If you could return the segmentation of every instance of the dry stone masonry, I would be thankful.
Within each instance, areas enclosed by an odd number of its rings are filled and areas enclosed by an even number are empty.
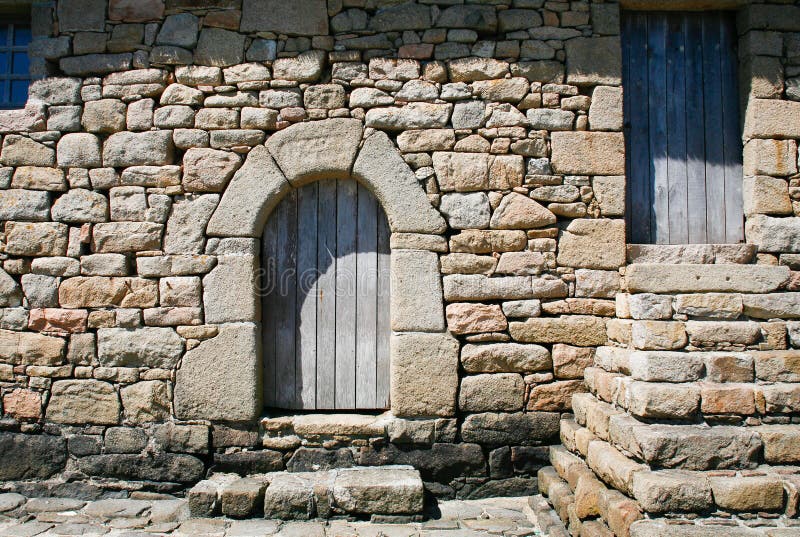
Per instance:
[[[427,493],[443,499],[543,493],[574,536],[791,535],[800,510],[800,286],[800,4],[796,1],[706,2],[704,8],[737,8],[743,116],[745,245],[626,245],[625,156],[619,3],[599,0],[145,0],[59,0],[32,6],[34,80],[25,109],[0,112],[0,261],[0,490],[98,500],[133,490],[173,492],[191,488],[194,513],[219,514],[229,491],[251,514],[262,501],[271,515],[298,518],[319,515],[332,494],[343,512],[364,515],[376,500],[346,468],[397,465],[418,470]],[[378,198],[391,228],[391,403],[387,414],[281,414],[262,406],[260,238],[269,214],[290,190],[321,179],[357,179]],[[412,472],[405,476],[413,492],[396,512],[416,511],[419,491]],[[639,0],[621,8],[664,9],[665,2]],[[346,480],[364,495],[336,494]],[[230,478],[274,472],[268,481]],[[568,530],[553,518],[551,536]]]

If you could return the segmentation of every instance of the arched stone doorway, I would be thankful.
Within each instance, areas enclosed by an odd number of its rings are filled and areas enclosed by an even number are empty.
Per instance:
[[[425,244],[425,236],[440,236],[447,229],[444,219],[431,204],[415,176],[385,132],[364,130],[360,121],[352,119],[331,119],[296,124],[271,136],[265,145],[253,148],[227,188],[206,229],[207,235],[230,241],[217,256],[217,265],[203,280],[206,323],[219,325],[219,335],[186,352],[175,381],[175,411],[178,418],[229,421],[249,421],[257,418],[263,409],[262,384],[263,350],[261,345],[262,317],[258,275],[262,261],[240,238],[260,238],[270,214],[290,190],[321,179],[355,179],[376,197],[385,212],[391,234],[390,381],[391,410],[397,417],[455,416],[458,385],[458,343],[446,330],[437,253],[411,244]]]

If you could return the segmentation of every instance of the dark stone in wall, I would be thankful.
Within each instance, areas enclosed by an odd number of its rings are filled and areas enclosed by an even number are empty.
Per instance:
[[[180,454],[159,453],[155,455],[111,454],[107,455],[95,455],[78,459],[77,464],[79,470],[91,476],[116,477],[122,479],[161,481],[183,483],[189,483],[199,481],[203,477],[205,468],[202,461],[192,456]]]
[[[243,475],[280,471],[284,469],[284,464],[281,452],[266,450],[260,451],[247,451],[235,453],[220,453],[214,454],[214,466],[211,472],[231,472]]]
[[[513,478],[498,480],[492,480],[471,490],[464,495],[459,494],[459,497],[466,499],[480,499],[494,497],[525,496],[530,496],[536,493],[538,484],[536,478],[526,477],[511,477]]]
[[[515,472],[522,473],[535,474],[541,468],[549,465],[549,446],[513,446],[511,449],[511,461]]]
[[[513,472],[511,461],[511,448],[507,446],[503,446],[490,452],[489,457],[489,476],[495,479],[511,477]]]
[[[63,437],[44,435],[31,435],[11,433],[0,433],[0,480],[16,480],[20,479],[47,478],[59,472],[64,468],[67,459],[66,442]]]
[[[287,469],[291,472],[307,472],[323,470],[327,470],[335,468],[348,468],[354,466],[354,460],[352,452],[348,449],[344,448],[336,450],[330,450],[319,448],[301,448],[297,449],[287,464]]]
[[[325,0],[243,0],[242,15],[240,30],[244,32],[257,31],[269,31],[291,35],[328,35],[328,26],[327,5]]]
[[[100,454],[102,445],[102,437],[95,435],[76,435],[68,438],[68,447],[70,454],[80,457],[90,455],[95,455]]]
[[[106,0],[59,0],[58,5],[57,13],[59,24],[59,29],[61,32],[68,31],[105,31],[105,26],[106,10],[107,4]]]
[[[401,464],[410,465],[419,470],[423,480],[446,483],[457,477],[466,476],[486,476],[486,463],[481,447],[475,444],[461,443],[463,444],[433,444],[432,449],[403,451],[391,444],[381,449],[372,447],[363,449],[359,457],[359,465],[376,466],[391,464]]]

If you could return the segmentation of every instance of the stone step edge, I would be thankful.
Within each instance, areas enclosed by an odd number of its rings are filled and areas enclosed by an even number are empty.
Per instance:
[[[710,244],[664,245],[642,244],[627,244],[626,249],[626,256],[628,264],[641,263],[686,264],[751,264],[756,260],[757,244]]]
[[[373,467],[355,467],[314,472],[276,472],[242,477],[237,474],[214,474],[188,490],[187,498],[192,517],[206,517],[220,514],[236,518],[259,517],[289,519],[329,518],[342,515],[419,517],[424,511],[424,487],[419,472],[411,466],[399,465]]]
[[[584,456],[589,441],[594,437],[610,443],[616,448],[637,460],[646,463],[650,462],[645,455],[639,442],[640,434],[644,434],[651,439],[667,435],[673,446],[679,446],[690,447],[695,444],[697,436],[707,432],[718,434],[730,432],[731,442],[735,439],[755,443],[752,447],[762,454],[764,461],[768,464],[777,466],[800,463],[800,453],[793,457],[792,445],[800,445],[800,424],[766,424],[743,427],[727,425],[702,426],[687,424],[671,424],[661,423],[654,426],[642,421],[589,393],[573,394],[574,423],[587,431],[579,434],[575,431],[570,438],[569,420],[560,420],[560,434],[562,443],[575,446]]]
[[[541,495],[535,495],[528,498],[528,503],[534,514],[536,523],[543,534],[549,537],[571,537],[564,523],[545,497]]]
[[[629,459],[610,444],[601,440],[595,440],[590,443],[588,455],[585,460],[562,446],[550,446],[550,461],[557,475],[566,482],[569,489],[575,491],[575,502],[580,492],[581,483],[594,477],[607,487],[634,499],[644,512],[657,515],[689,513],[706,514],[715,510],[733,513],[754,513],[767,512],[796,516],[800,511],[800,473],[791,474],[774,471],[773,467],[760,467],[752,471],[692,471],[676,469],[652,469]]]

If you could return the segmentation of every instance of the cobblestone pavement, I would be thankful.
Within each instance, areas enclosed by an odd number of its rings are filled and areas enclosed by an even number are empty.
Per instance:
[[[96,535],[127,537],[151,537],[165,535],[180,537],[259,537],[264,536],[287,537],[477,537],[492,536],[515,537],[539,536],[544,534],[537,528],[534,514],[528,505],[527,498],[498,498],[479,500],[441,502],[438,506],[438,513],[424,522],[399,524],[388,524],[343,520],[299,522],[286,522],[259,519],[235,520],[224,518],[188,518],[185,500],[178,499],[154,500],[120,499],[89,502],[69,499],[39,498],[27,499],[17,494],[0,494],[0,537],[49,537],[53,536]]]

